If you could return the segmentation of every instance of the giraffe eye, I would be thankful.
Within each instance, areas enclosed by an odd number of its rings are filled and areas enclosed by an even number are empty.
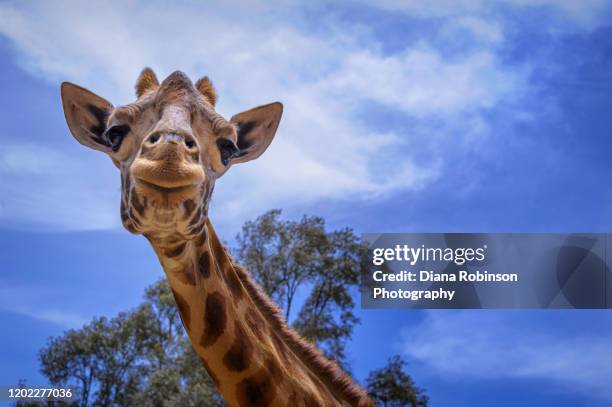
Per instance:
[[[128,125],[125,124],[121,125],[116,125],[111,127],[106,131],[105,136],[107,140],[109,145],[114,152],[118,151],[123,140],[125,136],[129,133],[130,129]]]
[[[217,144],[220,151],[222,164],[226,166],[229,164],[229,160],[234,157],[238,155],[240,151],[234,142],[228,139],[222,138],[217,140]]]

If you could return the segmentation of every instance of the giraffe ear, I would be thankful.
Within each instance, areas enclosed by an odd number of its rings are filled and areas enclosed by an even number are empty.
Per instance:
[[[235,115],[229,120],[238,127],[238,136],[237,145],[240,151],[235,157],[229,161],[233,164],[246,162],[254,159],[258,157],[267,149],[275,135],[277,129],[283,112],[283,105],[279,102],[275,102],[269,104],[260,106]]]
[[[111,153],[111,147],[109,141],[105,138],[106,125],[106,121],[113,108],[112,104],[99,96],[86,89],[74,84],[65,81],[61,86],[61,94],[64,113],[68,126],[73,136],[82,144],[88,147],[107,153]]]

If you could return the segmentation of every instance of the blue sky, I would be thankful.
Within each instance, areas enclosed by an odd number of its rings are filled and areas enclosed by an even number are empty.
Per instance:
[[[191,2],[175,2],[172,6],[138,1],[117,3],[113,7],[65,2],[0,2],[0,118],[3,124],[0,130],[0,321],[6,328],[0,338],[0,384],[15,384],[20,377],[41,384],[35,355],[47,337],[78,326],[95,315],[112,315],[138,304],[144,287],[164,274],[143,238],[132,236],[119,228],[119,178],[110,160],[77,144],[67,132],[59,100],[59,82],[67,80],[84,85],[117,104],[131,102],[135,77],[144,66],[152,66],[161,78],[178,68],[195,77],[209,74],[221,95],[217,110],[226,116],[277,99],[285,104],[285,114],[274,143],[259,160],[233,169],[217,183],[210,216],[224,239],[231,242],[242,223],[273,207],[283,208],[287,217],[315,214],[325,216],[331,227],[352,226],[357,232],[482,231],[571,231],[608,232],[612,229],[612,136],[612,2],[559,0],[449,1],[428,2],[383,0],[375,2],[229,2],[204,6]],[[606,406],[612,404],[612,314],[606,311],[371,311],[364,311],[349,351],[356,376],[361,379],[393,353],[403,353],[410,361],[410,373],[430,394],[433,406],[584,406]]]

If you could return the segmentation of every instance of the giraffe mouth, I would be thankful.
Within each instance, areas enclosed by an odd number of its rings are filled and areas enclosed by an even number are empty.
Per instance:
[[[164,194],[168,194],[186,192],[190,191],[197,187],[197,184],[191,184],[180,186],[176,186],[172,187],[162,186],[152,182],[144,180],[144,179],[136,177],[137,183],[145,188],[145,189],[153,191]]]
[[[149,189],[166,193],[179,192],[187,188],[194,187],[202,183],[205,177],[204,172],[199,164],[186,162],[183,160],[174,160],[171,155],[170,158],[154,160],[143,158],[136,159],[132,165],[131,172],[135,179]]]

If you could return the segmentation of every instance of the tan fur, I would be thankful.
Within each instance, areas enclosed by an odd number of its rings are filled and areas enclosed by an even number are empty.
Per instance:
[[[205,366],[220,383],[219,388],[230,406],[243,406],[235,396],[235,384],[243,378],[256,374],[258,366],[265,366],[266,374],[275,370],[282,371],[283,381],[276,383],[277,393],[270,405],[325,406],[353,406],[370,407],[372,403],[363,389],[355,385],[349,377],[314,346],[288,327],[279,309],[252,279],[248,271],[235,263],[217,236],[209,219],[201,240],[194,240],[190,249],[180,245],[183,255],[171,259],[167,255],[175,243],[151,240],[165,269],[174,292],[179,295],[176,302],[189,304],[187,314],[183,307],[179,307],[183,321],[189,321],[187,330],[197,353],[206,361]],[[221,358],[234,345],[236,330],[228,321],[227,331],[212,342],[208,341],[204,346],[198,338],[206,332],[198,322],[203,316],[197,304],[206,304],[206,298],[211,294],[226,293],[224,297],[232,300],[226,305],[232,309],[234,321],[245,328],[240,331],[248,333],[247,341],[254,345],[250,368],[236,374],[232,380]],[[203,277],[201,272],[188,266],[203,253],[209,253],[212,257],[212,269]],[[259,327],[257,334],[253,335],[244,316],[254,311],[259,314],[263,325]],[[239,290],[228,286],[229,276],[235,272],[239,281]],[[194,280],[184,277],[185,268],[194,271]],[[294,402],[289,401],[291,394],[295,396]],[[284,356],[283,347],[289,354]]]
[[[214,111],[217,95],[207,76],[194,84],[181,72],[174,72],[160,84],[152,70],[145,68],[136,82],[137,102],[117,108],[104,99],[78,86],[66,83],[62,84],[62,101],[69,128],[79,142],[109,155],[121,173],[121,221],[130,232],[144,235],[152,244],[168,277],[182,320],[193,346],[230,407],[261,406],[373,406],[365,391],[315,347],[289,328],[278,308],[251,278],[247,270],[235,264],[217,236],[208,217],[208,207],[215,183],[231,166],[254,159],[261,155],[272,141],[282,114],[282,105],[276,102],[236,114],[229,122]],[[235,156],[226,156],[221,147],[229,144]],[[116,129],[127,129],[117,144]]]
[[[233,265],[240,276],[242,282],[260,311],[264,314],[269,324],[274,328],[276,333],[305,364],[309,368],[316,372],[323,381],[340,397],[347,400],[354,406],[370,406],[371,402],[363,388],[354,384],[353,380],[334,363],[324,356],[320,350],[303,338],[295,331],[289,328],[279,308],[261,289],[251,278],[247,270],[240,266]]]
[[[151,68],[146,67],[142,71],[137,79],[135,87],[136,93],[137,98],[141,98],[145,93],[155,90],[159,85],[158,79],[155,74]]]
[[[209,78],[206,76],[197,81],[195,84],[196,89],[202,94],[211,105],[215,106],[218,98],[217,93],[212,83]]]

